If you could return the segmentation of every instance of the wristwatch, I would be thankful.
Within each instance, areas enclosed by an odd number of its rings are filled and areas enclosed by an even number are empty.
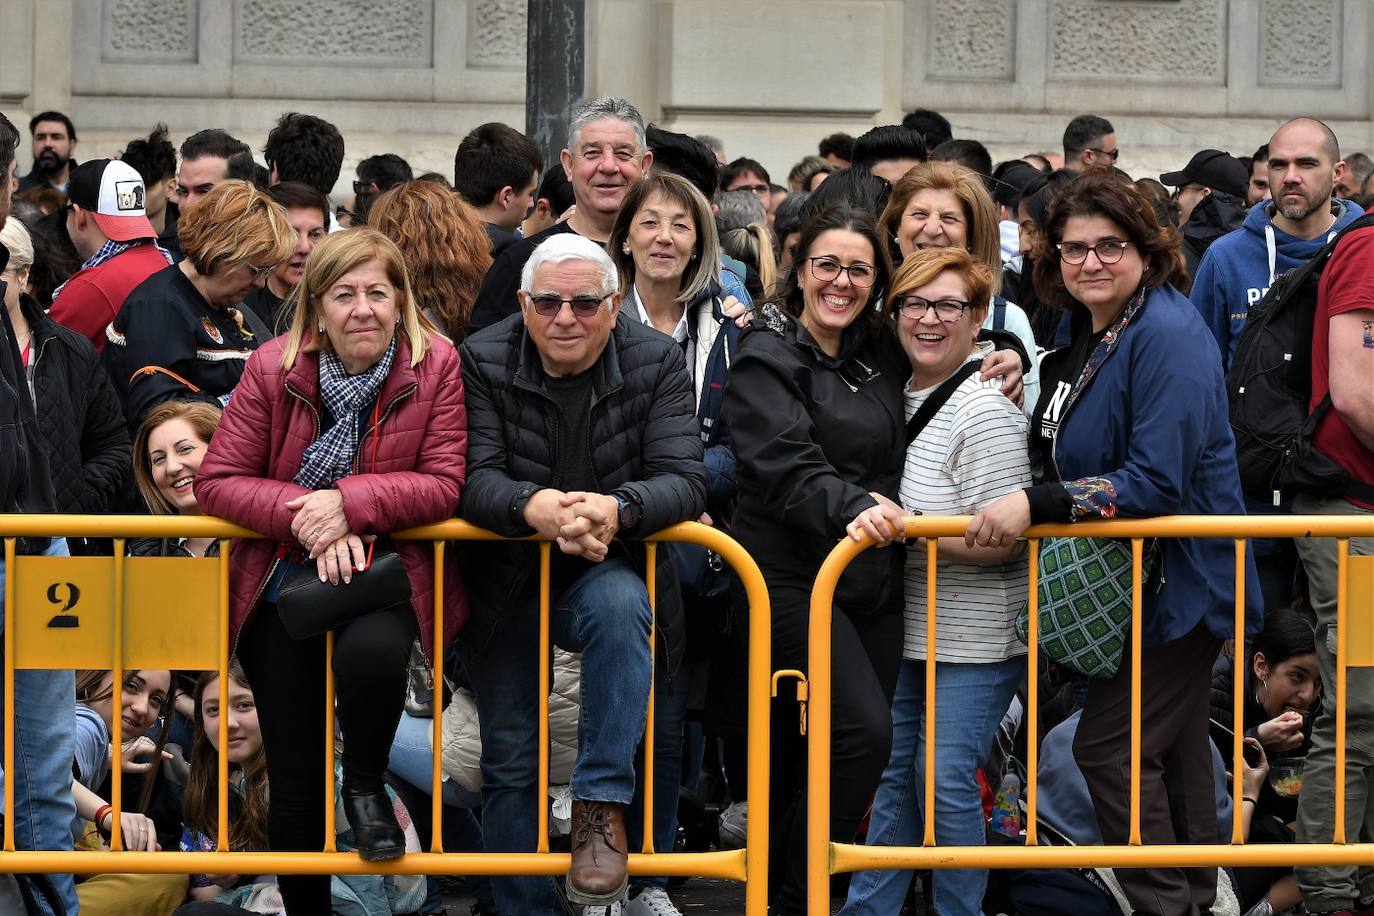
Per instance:
[[[642,515],[638,501],[619,494],[614,494],[618,507],[618,521],[619,529],[623,531],[632,531],[638,526]]]

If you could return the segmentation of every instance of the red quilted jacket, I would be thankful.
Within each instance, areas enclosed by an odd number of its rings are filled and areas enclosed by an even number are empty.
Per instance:
[[[285,338],[276,338],[252,353],[194,482],[200,509],[264,534],[267,539],[239,541],[232,546],[230,578],[230,644],[234,647],[271,574],[278,544],[300,547],[291,534],[292,513],[283,504],[308,490],[292,482],[299,469],[303,452],[316,439],[322,417],[316,353],[302,353],[288,371],[280,363]],[[372,473],[372,430],[359,443],[363,472],[337,481],[351,532],[362,534],[384,534],[453,518],[464,483],[467,448],[466,407],[457,351],[448,341],[436,338],[422,362],[412,369],[408,344],[399,339],[392,369],[379,394],[381,437]],[[431,542],[397,541],[395,546],[410,576],[414,606],[426,655],[432,655],[434,561]],[[468,606],[453,549],[444,554],[444,634],[451,640],[468,616]]]

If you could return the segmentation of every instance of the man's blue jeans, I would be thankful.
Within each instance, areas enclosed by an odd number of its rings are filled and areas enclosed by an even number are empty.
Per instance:
[[[573,799],[630,804],[635,789],[634,758],[643,730],[652,669],[650,650],[651,610],[642,574],[624,557],[612,557],[592,567],[551,600],[551,637],[560,648],[582,653],[579,747],[571,784]],[[538,613],[533,606],[514,608],[489,647],[478,655],[460,643],[459,652],[475,691],[482,740],[483,808],[484,841],[487,851],[534,851],[537,838],[537,806],[549,801],[538,797]],[[492,877],[499,912],[531,916],[556,913],[553,882],[550,878]]]
[[[5,804],[6,816],[14,818],[15,841],[17,849],[71,851],[72,845],[71,827],[76,815],[72,793],[72,762],[74,754],[75,706],[74,674],[72,670],[16,670],[14,688],[15,732],[15,805]],[[52,874],[48,876],[61,898],[69,916],[78,914],[78,902],[72,874]],[[43,556],[68,556],[66,540],[55,537]],[[0,603],[2,607],[6,569],[0,555]],[[0,748],[6,738],[0,718]],[[0,702],[3,702],[4,679],[0,679]],[[0,641],[0,661],[3,657],[3,645]],[[4,786],[0,781],[0,798]]]
[[[1025,657],[1020,656],[1000,662],[984,664],[937,663],[936,679],[936,714],[935,833],[938,846],[982,846],[986,839],[986,825],[975,775],[988,755],[995,732],[1026,672]],[[866,842],[870,845],[907,846],[920,844],[925,813],[925,662],[904,659],[901,664],[892,710],[893,732],[892,752],[874,800]],[[900,912],[910,883],[911,872],[871,870],[854,874],[841,916],[886,916]],[[939,916],[979,916],[987,879],[987,871],[937,869],[934,874],[934,906]]]

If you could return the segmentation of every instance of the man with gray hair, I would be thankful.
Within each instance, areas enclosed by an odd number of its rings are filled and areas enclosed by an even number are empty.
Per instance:
[[[560,152],[560,161],[574,192],[574,215],[531,238],[511,244],[494,259],[472,311],[468,329],[471,334],[506,317],[518,310],[517,294],[523,266],[537,246],[555,234],[574,233],[605,246],[625,195],[650,167],[653,155],[646,145],[644,120],[633,104],[622,98],[602,97],[583,104],[571,120],[568,146]]]
[[[655,618],[657,644],[670,679],[683,661],[684,625],[681,595],[668,551],[657,551],[655,613],[645,584],[646,552],[639,539],[679,522],[697,519],[705,509],[706,481],[694,396],[680,345],[652,328],[622,315],[617,270],[600,245],[576,233],[552,233],[522,264],[517,313],[463,341],[462,359],[468,421],[468,484],[460,511],[464,520],[507,537],[541,536],[553,542],[549,584],[551,641],[581,655],[581,710],[577,759],[572,774],[572,861],[566,885],[570,902],[607,908],[623,899],[627,887],[624,809],[635,795],[635,751],[642,739],[654,660],[649,640]],[[539,559],[534,543],[491,543],[466,547],[461,558],[472,611],[459,639],[459,652],[475,692],[482,740],[484,843],[488,851],[532,851],[536,848],[538,797]],[[545,877],[492,877],[493,890],[501,913],[558,914],[553,881]]]

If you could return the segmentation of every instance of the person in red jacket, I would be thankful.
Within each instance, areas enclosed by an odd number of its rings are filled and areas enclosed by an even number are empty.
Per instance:
[[[78,253],[84,258],[82,269],[54,292],[49,316],[59,324],[85,336],[101,352],[106,344],[106,327],[113,321],[130,292],[147,278],[172,263],[171,255],[156,244],[157,235],[146,215],[146,191],[141,175],[125,162],[101,159],[86,162],[74,169],[68,189],[67,230]]]
[[[297,640],[288,635],[276,606],[280,584],[304,567],[333,583],[348,583],[365,562],[367,542],[393,532],[453,517],[466,479],[467,429],[464,392],[457,351],[416,308],[400,250],[376,230],[360,229],[328,237],[311,252],[298,293],[298,306],[290,332],[261,346],[252,354],[193,485],[202,510],[260,532],[267,538],[236,543],[232,552],[230,641],[257,695],[270,782],[269,845],[272,850],[319,850],[324,830],[324,635]],[[333,666],[343,743],[343,805],[364,859],[390,858],[404,853],[404,837],[382,783],[389,748],[402,710],[410,649],[418,633],[426,653],[433,653],[434,561],[430,543],[399,541],[394,544],[409,577],[411,602],[356,617],[334,630]],[[279,884],[291,916],[330,912],[328,876],[282,876]],[[443,621],[446,640],[457,632],[467,615],[467,602],[451,550],[444,569]]]

